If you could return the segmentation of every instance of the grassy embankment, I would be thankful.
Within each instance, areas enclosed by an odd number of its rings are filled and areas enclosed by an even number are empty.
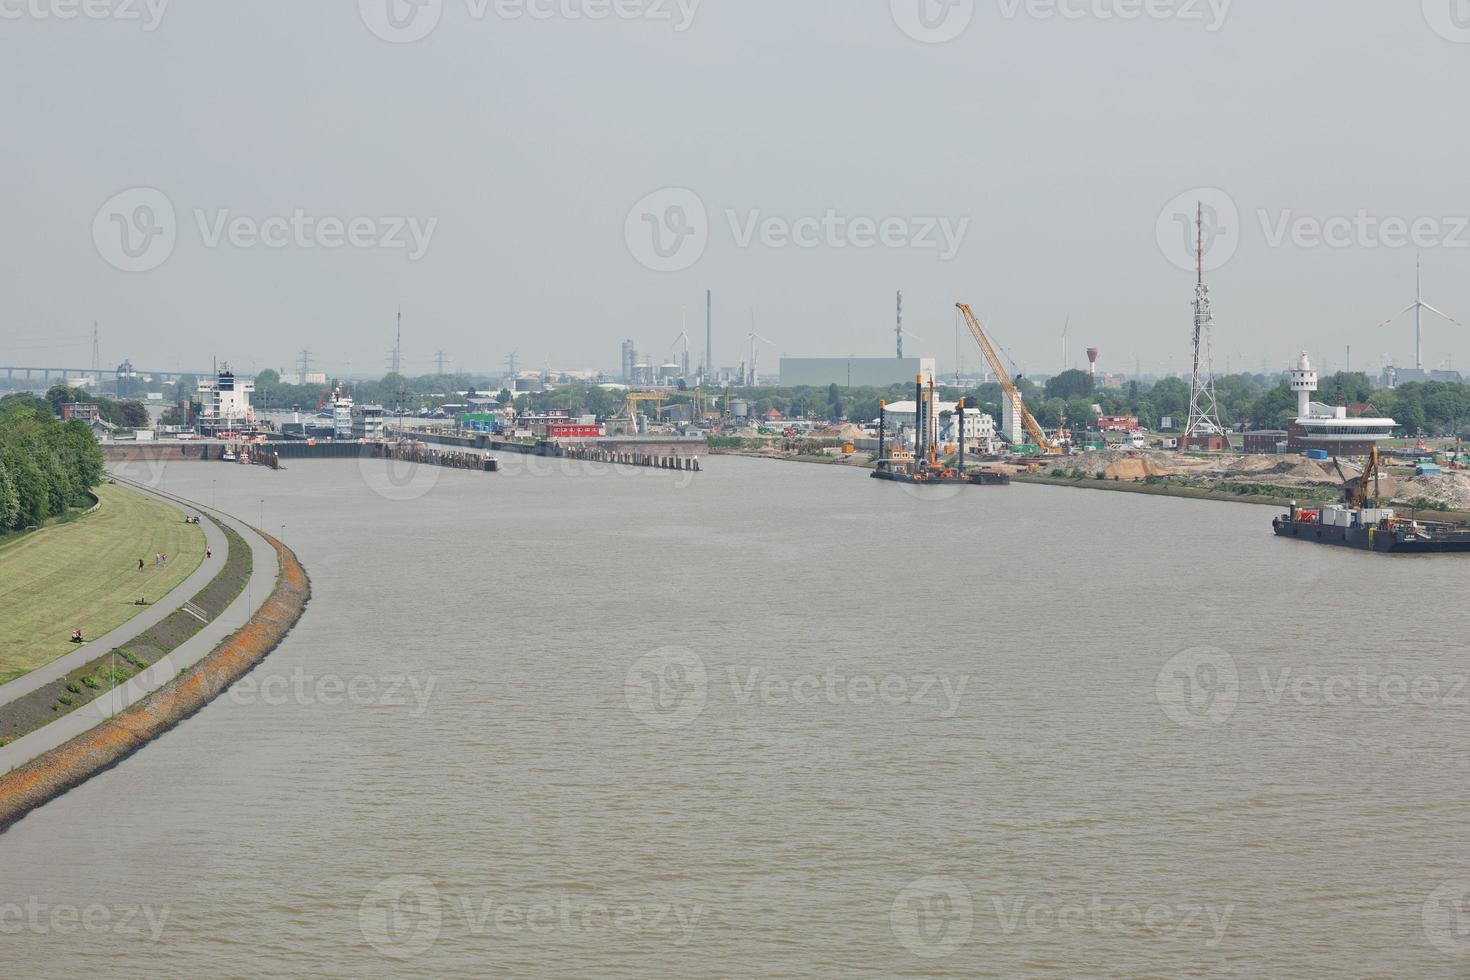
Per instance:
[[[267,540],[275,547],[281,566],[273,591],[251,621],[220,643],[204,660],[179,675],[155,693],[75,739],[0,778],[0,832],[41,805],[119,761],[203,707],[276,648],[299,619],[310,596],[310,582],[293,553],[268,535]]]
[[[74,649],[69,640],[72,629],[81,629],[86,637],[96,637],[121,625],[143,610],[133,602],[141,596],[154,602],[186,579],[202,562],[206,539],[198,526],[186,524],[178,511],[160,501],[112,484],[97,488],[100,506],[88,514],[0,543],[0,683],[8,682]],[[161,551],[170,557],[166,567],[154,567],[153,556]],[[140,557],[146,563],[140,572],[137,564]]]
[[[58,680],[0,707],[0,746],[80,708],[148,668],[198,633],[205,624],[180,608],[114,651],[109,651]],[[251,551],[242,538],[227,525],[221,524],[228,542],[228,554],[222,570],[190,600],[212,621],[245,589],[251,574]]]

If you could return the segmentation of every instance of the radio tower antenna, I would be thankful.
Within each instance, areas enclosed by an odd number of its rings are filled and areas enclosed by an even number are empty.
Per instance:
[[[896,328],[897,346],[897,359],[902,360],[904,356],[903,347],[904,334],[903,325],[903,296],[901,290],[897,294],[897,324]]]
[[[400,375],[402,366],[401,329],[401,305],[397,312],[395,344],[390,352],[390,369],[393,374]]]
[[[1201,201],[1197,208],[1196,236],[1197,254],[1197,277],[1194,305],[1193,352],[1193,365],[1190,406],[1183,447],[1192,449],[1192,441],[1197,436],[1224,435],[1224,429],[1220,422],[1214,382],[1212,339],[1212,313],[1208,287],[1204,281],[1203,206]]]
[[[94,326],[92,344],[92,367],[95,377],[95,383],[100,386],[101,380],[101,372],[100,341],[98,323],[94,319]]]

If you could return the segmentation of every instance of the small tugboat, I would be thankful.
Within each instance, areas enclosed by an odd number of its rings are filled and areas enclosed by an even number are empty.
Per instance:
[[[1384,553],[1470,553],[1470,525],[1442,523],[1401,517],[1392,509],[1378,506],[1379,454],[1375,446],[1360,481],[1345,488],[1343,504],[1312,508],[1299,507],[1294,501],[1288,513],[1273,519],[1273,531],[1279,536]],[[1374,492],[1372,497],[1368,492],[1371,484]]]

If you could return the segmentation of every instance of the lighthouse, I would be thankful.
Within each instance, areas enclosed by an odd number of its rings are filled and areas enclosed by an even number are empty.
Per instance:
[[[1304,419],[1310,416],[1312,396],[1318,391],[1318,373],[1312,368],[1308,352],[1303,351],[1298,365],[1291,373],[1290,387],[1298,396],[1298,419]]]

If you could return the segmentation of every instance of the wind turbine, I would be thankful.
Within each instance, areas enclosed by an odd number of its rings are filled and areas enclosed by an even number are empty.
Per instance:
[[[748,336],[751,352],[749,385],[754,386],[758,384],[758,354],[757,341],[776,346],[773,342],[755,332],[755,315],[752,309],[751,320],[751,331]]]
[[[690,376],[689,368],[690,364],[690,346],[691,342],[687,329],[687,319],[686,326],[679,336],[676,337],[670,349],[671,351],[683,342],[682,367],[682,377],[688,379]]]
[[[1416,370],[1422,371],[1424,367],[1422,341],[1422,313],[1426,310],[1457,326],[1464,326],[1458,321],[1422,300],[1422,258],[1416,259],[1416,301],[1394,316],[1379,324],[1379,328],[1388,326],[1410,311],[1415,314],[1415,364]]]

